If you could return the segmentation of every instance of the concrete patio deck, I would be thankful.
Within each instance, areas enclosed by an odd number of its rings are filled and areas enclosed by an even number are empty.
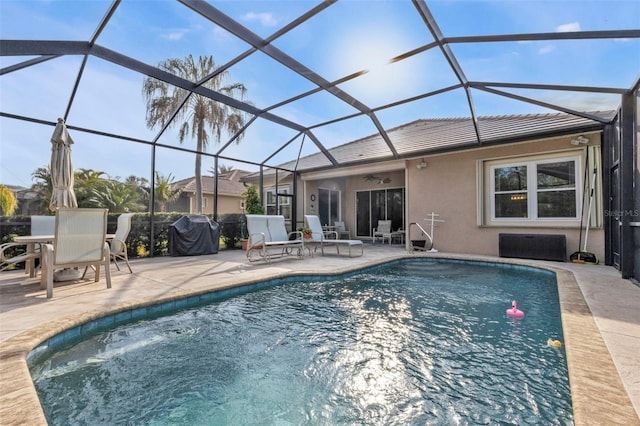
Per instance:
[[[222,251],[215,255],[192,257],[160,257],[132,260],[133,275],[112,267],[112,289],[106,289],[105,282],[82,281],[55,285],[53,299],[46,299],[45,291],[39,289],[39,282],[20,271],[0,272],[0,409],[0,425],[46,424],[25,360],[29,351],[48,338],[69,328],[110,313],[125,311],[135,307],[268,279],[299,274],[341,273],[405,257],[425,256],[514,263],[541,267],[555,271],[557,275],[575,422],[579,425],[607,424],[640,425],[640,287],[629,281],[621,279],[615,269],[606,266],[522,260],[440,253],[408,253],[400,246],[366,244],[364,256],[354,258],[332,255],[301,259],[287,258],[268,264],[261,262],[249,263],[242,251]]]

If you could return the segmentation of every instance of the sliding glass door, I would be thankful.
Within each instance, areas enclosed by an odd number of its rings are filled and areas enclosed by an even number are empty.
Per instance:
[[[356,229],[358,237],[368,237],[372,236],[373,229],[377,227],[379,220],[391,220],[393,231],[404,227],[404,204],[404,188],[395,188],[393,189],[369,190],[356,192]]]

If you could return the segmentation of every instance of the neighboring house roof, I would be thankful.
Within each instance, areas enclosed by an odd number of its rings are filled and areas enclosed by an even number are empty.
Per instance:
[[[241,170],[232,170],[231,172],[220,174],[218,180],[218,194],[221,195],[236,196],[240,197],[246,190],[245,184],[239,180],[252,172]],[[190,177],[178,181],[171,184],[171,188],[175,190],[178,189],[185,193],[195,193],[196,189],[196,177]],[[203,194],[214,194],[214,182],[215,178],[212,176],[202,176],[202,188]]]
[[[518,115],[478,117],[478,127],[482,140],[482,145],[478,144],[473,123],[470,118],[420,119],[389,130],[388,135],[399,156],[395,157],[379,133],[329,149],[329,151],[342,166],[347,166],[413,157],[441,152],[475,148],[488,145],[510,143],[579,132],[596,131],[603,128],[602,122],[565,113]],[[319,170],[334,167],[322,152],[299,158],[297,171]],[[601,117],[607,122],[615,115],[615,111],[592,112],[592,116]],[[296,159],[277,166],[286,170],[293,170],[296,164]],[[253,177],[260,174],[254,172]]]
[[[5,185],[12,191],[13,191],[17,200],[33,200],[39,198],[39,194],[31,189],[26,187],[10,185]]]

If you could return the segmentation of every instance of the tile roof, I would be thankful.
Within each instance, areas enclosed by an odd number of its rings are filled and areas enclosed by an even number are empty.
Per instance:
[[[422,119],[405,124],[389,130],[388,135],[398,153],[398,158],[409,158],[439,152],[475,148],[479,147],[472,118],[448,118],[444,119]],[[591,119],[563,113],[540,114],[478,117],[478,127],[483,145],[509,143],[578,132],[601,130],[603,123]],[[396,159],[380,135],[376,134],[329,149],[340,166],[345,166],[384,161]],[[297,171],[319,170],[334,167],[321,152],[300,158]],[[607,121],[615,115],[615,111],[593,112],[592,114]],[[295,167],[296,159],[278,166],[283,169],[291,170]]]
[[[218,191],[219,195],[241,196],[246,190],[245,184],[240,180],[251,173],[243,170],[233,170],[233,171],[219,175],[218,184]],[[190,192],[195,193],[196,185],[196,180],[194,176],[175,182],[171,185],[173,189],[180,189],[184,192]],[[214,194],[214,176],[206,175],[202,177],[202,188],[204,194]]]

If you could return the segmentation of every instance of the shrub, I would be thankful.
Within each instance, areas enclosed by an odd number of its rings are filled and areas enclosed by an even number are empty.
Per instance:
[[[229,214],[221,215],[219,219],[220,231],[221,236],[227,249],[231,249],[236,248],[236,244],[239,243],[242,236],[242,215],[235,213]]]

